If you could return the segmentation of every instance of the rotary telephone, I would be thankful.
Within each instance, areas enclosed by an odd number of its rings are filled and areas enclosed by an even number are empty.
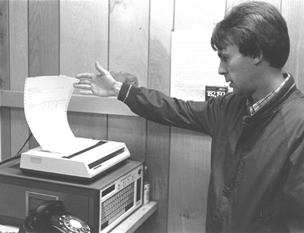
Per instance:
[[[44,202],[36,208],[31,210],[28,216],[25,220],[23,226],[23,230],[27,233],[93,233],[93,232],[89,225],[85,223],[85,222],[74,216],[70,215],[66,213],[65,208],[62,201],[57,200],[55,201],[46,201]]]

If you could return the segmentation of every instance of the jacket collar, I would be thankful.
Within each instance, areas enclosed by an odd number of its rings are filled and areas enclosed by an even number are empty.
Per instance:
[[[289,74],[290,77],[286,82],[282,88],[257,112],[252,116],[259,116],[271,113],[277,109],[297,88],[293,76],[290,74],[284,73],[284,78],[287,78]]]

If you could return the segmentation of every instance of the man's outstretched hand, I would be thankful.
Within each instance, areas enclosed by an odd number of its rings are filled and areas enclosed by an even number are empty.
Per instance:
[[[110,72],[101,67],[99,63],[97,61],[95,64],[96,70],[100,73],[96,74],[88,73],[83,73],[79,74],[75,77],[79,79],[79,82],[74,84],[74,88],[78,89],[80,90],[80,94],[87,95],[92,95],[92,94],[100,97],[117,96],[121,88],[122,84],[121,82],[115,80],[110,73]]]

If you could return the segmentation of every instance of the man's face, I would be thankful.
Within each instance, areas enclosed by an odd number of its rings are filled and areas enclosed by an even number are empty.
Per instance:
[[[226,82],[230,82],[229,86],[233,89],[234,94],[240,94],[251,95],[255,92],[256,88],[256,82],[255,75],[256,67],[253,62],[253,58],[246,56],[242,55],[239,51],[238,46],[234,45],[229,45],[224,49],[218,51],[218,55],[220,59],[220,63],[218,73],[225,76]]]

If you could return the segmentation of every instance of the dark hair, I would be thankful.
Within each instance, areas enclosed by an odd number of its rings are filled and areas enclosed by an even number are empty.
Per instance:
[[[257,57],[262,53],[265,60],[269,62],[271,67],[282,68],[288,59],[290,47],[289,37],[286,22],[278,10],[271,4],[264,2],[246,2],[235,7],[226,15],[224,19],[217,24],[213,31],[211,41],[211,45],[214,50],[221,50],[225,48],[229,45],[235,45],[239,47],[239,52],[245,56]]]

